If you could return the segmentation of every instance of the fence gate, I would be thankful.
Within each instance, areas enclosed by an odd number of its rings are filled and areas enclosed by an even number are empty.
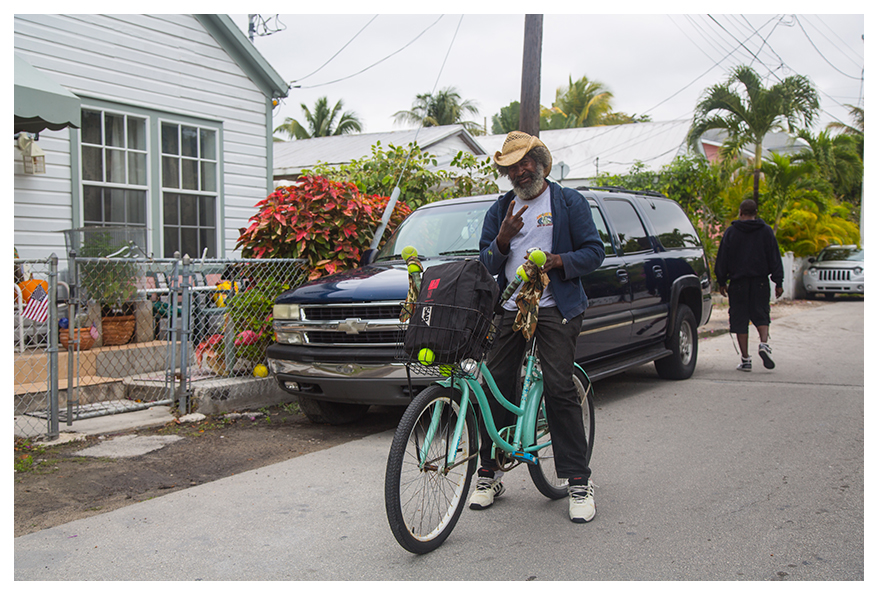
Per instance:
[[[182,413],[198,409],[211,413],[234,408],[236,398],[248,401],[277,397],[279,390],[264,366],[265,350],[272,341],[271,318],[274,297],[304,281],[307,271],[304,260],[168,259],[85,257],[70,253],[67,282],[58,282],[57,257],[41,261],[16,261],[16,331],[15,400],[16,436],[48,435],[51,439],[76,420],[170,404]],[[48,307],[44,321],[31,319],[28,309],[35,297],[27,288],[44,287]]]

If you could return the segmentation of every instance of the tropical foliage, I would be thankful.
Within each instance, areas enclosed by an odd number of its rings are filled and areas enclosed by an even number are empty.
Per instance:
[[[371,235],[362,231],[376,229],[388,200],[386,196],[364,194],[352,182],[338,182],[318,176],[304,176],[297,181],[297,185],[278,188],[265,199],[255,204],[258,212],[252,217],[248,228],[241,228],[236,247],[241,249],[243,258],[300,258],[308,260],[310,271],[309,280],[355,266],[364,250],[369,248]],[[412,210],[402,201],[398,201],[388,223],[388,229],[393,230]]]
[[[319,165],[302,173],[306,175],[318,175],[337,181],[352,182],[362,193],[376,193],[388,197],[396,186],[400,188],[400,199],[413,209],[436,200],[461,196],[470,196],[498,192],[496,169],[491,166],[489,158],[479,160],[469,153],[459,152],[450,162],[451,172],[438,169],[438,158],[422,149],[414,142],[404,148],[389,144],[386,151],[379,142],[371,147],[371,156],[354,160],[347,164],[336,166]]]
[[[754,143],[755,149],[753,187],[753,198],[758,204],[760,173],[762,169],[762,149],[764,137],[770,132],[784,127],[791,133],[810,127],[819,109],[818,93],[806,77],[799,75],[788,77],[770,87],[765,87],[759,75],[750,67],[742,65],[735,68],[725,82],[709,87],[698,102],[689,135],[689,142],[694,148],[706,131],[717,129],[727,133],[730,145],[740,147],[746,143]]]
[[[396,123],[406,123],[426,127],[460,124],[470,133],[476,135],[484,134],[484,130],[481,125],[473,121],[464,120],[468,116],[478,116],[478,107],[471,100],[462,100],[460,95],[453,86],[434,93],[417,94],[410,110],[401,110],[392,115]]]
[[[315,103],[313,110],[304,103],[300,105],[305,117],[305,127],[297,120],[287,117],[284,123],[275,128],[274,132],[286,134],[289,139],[304,139],[339,135],[362,131],[362,124],[354,112],[343,111],[343,101],[339,100],[330,110],[328,98],[324,96],[318,99]]]
[[[613,95],[603,83],[591,80],[584,76],[574,82],[571,75],[567,84],[557,88],[555,100],[550,108],[541,107],[540,116],[540,130],[546,130],[624,124],[649,120],[649,118],[638,118],[619,112],[614,112],[612,108]]]
[[[499,113],[492,116],[492,127],[491,132],[496,135],[501,134],[505,134],[519,129],[520,125],[520,101],[512,101],[509,105],[502,108]]]

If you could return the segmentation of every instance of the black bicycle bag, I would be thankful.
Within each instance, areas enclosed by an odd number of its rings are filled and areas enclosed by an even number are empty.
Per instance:
[[[429,267],[423,273],[419,297],[409,322],[404,341],[405,356],[414,362],[423,348],[431,350],[436,363],[455,363],[467,358],[482,359],[491,327],[491,318],[500,292],[496,281],[480,261],[474,260],[462,260]]]

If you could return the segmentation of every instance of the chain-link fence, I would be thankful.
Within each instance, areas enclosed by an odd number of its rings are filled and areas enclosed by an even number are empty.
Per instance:
[[[57,412],[60,373],[65,373],[70,366],[66,354],[58,354],[58,332],[50,332],[57,327],[56,296],[58,292],[58,258],[42,260],[25,260],[16,258],[14,262],[14,366],[14,420],[16,435],[36,435],[41,434],[58,435],[57,414],[49,415]]]
[[[305,261],[289,259],[259,260],[209,259],[200,260],[103,257],[78,257],[72,251],[65,282],[56,283],[60,291],[52,292],[46,262],[16,262],[16,434],[30,435],[43,428],[51,437],[53,418],[55,426],[79,419],[168,404],[183,412],[197,410],[209,413],[230,411],[240,406],[259,406],[286,399],[265,368],[265,350],[274,338],[271,328],[272,302],[278,294],[303,282],[306,276]],[[32,297],[23,293],[29,286],[41,286],[58,311],[48,312],[44,321],[36,323],[25,314]],[[52,365],[51,335],[56,329],[56,365]],[[58,387],[54,406],[51,395],[53,382]]]

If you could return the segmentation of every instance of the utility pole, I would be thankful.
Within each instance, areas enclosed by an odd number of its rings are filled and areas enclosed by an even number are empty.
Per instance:
[[[542,27],[543,15],[525,15],[525,26],[521,86],[519,129],[523,132],[539,137],[540,86],[541,66]]]

